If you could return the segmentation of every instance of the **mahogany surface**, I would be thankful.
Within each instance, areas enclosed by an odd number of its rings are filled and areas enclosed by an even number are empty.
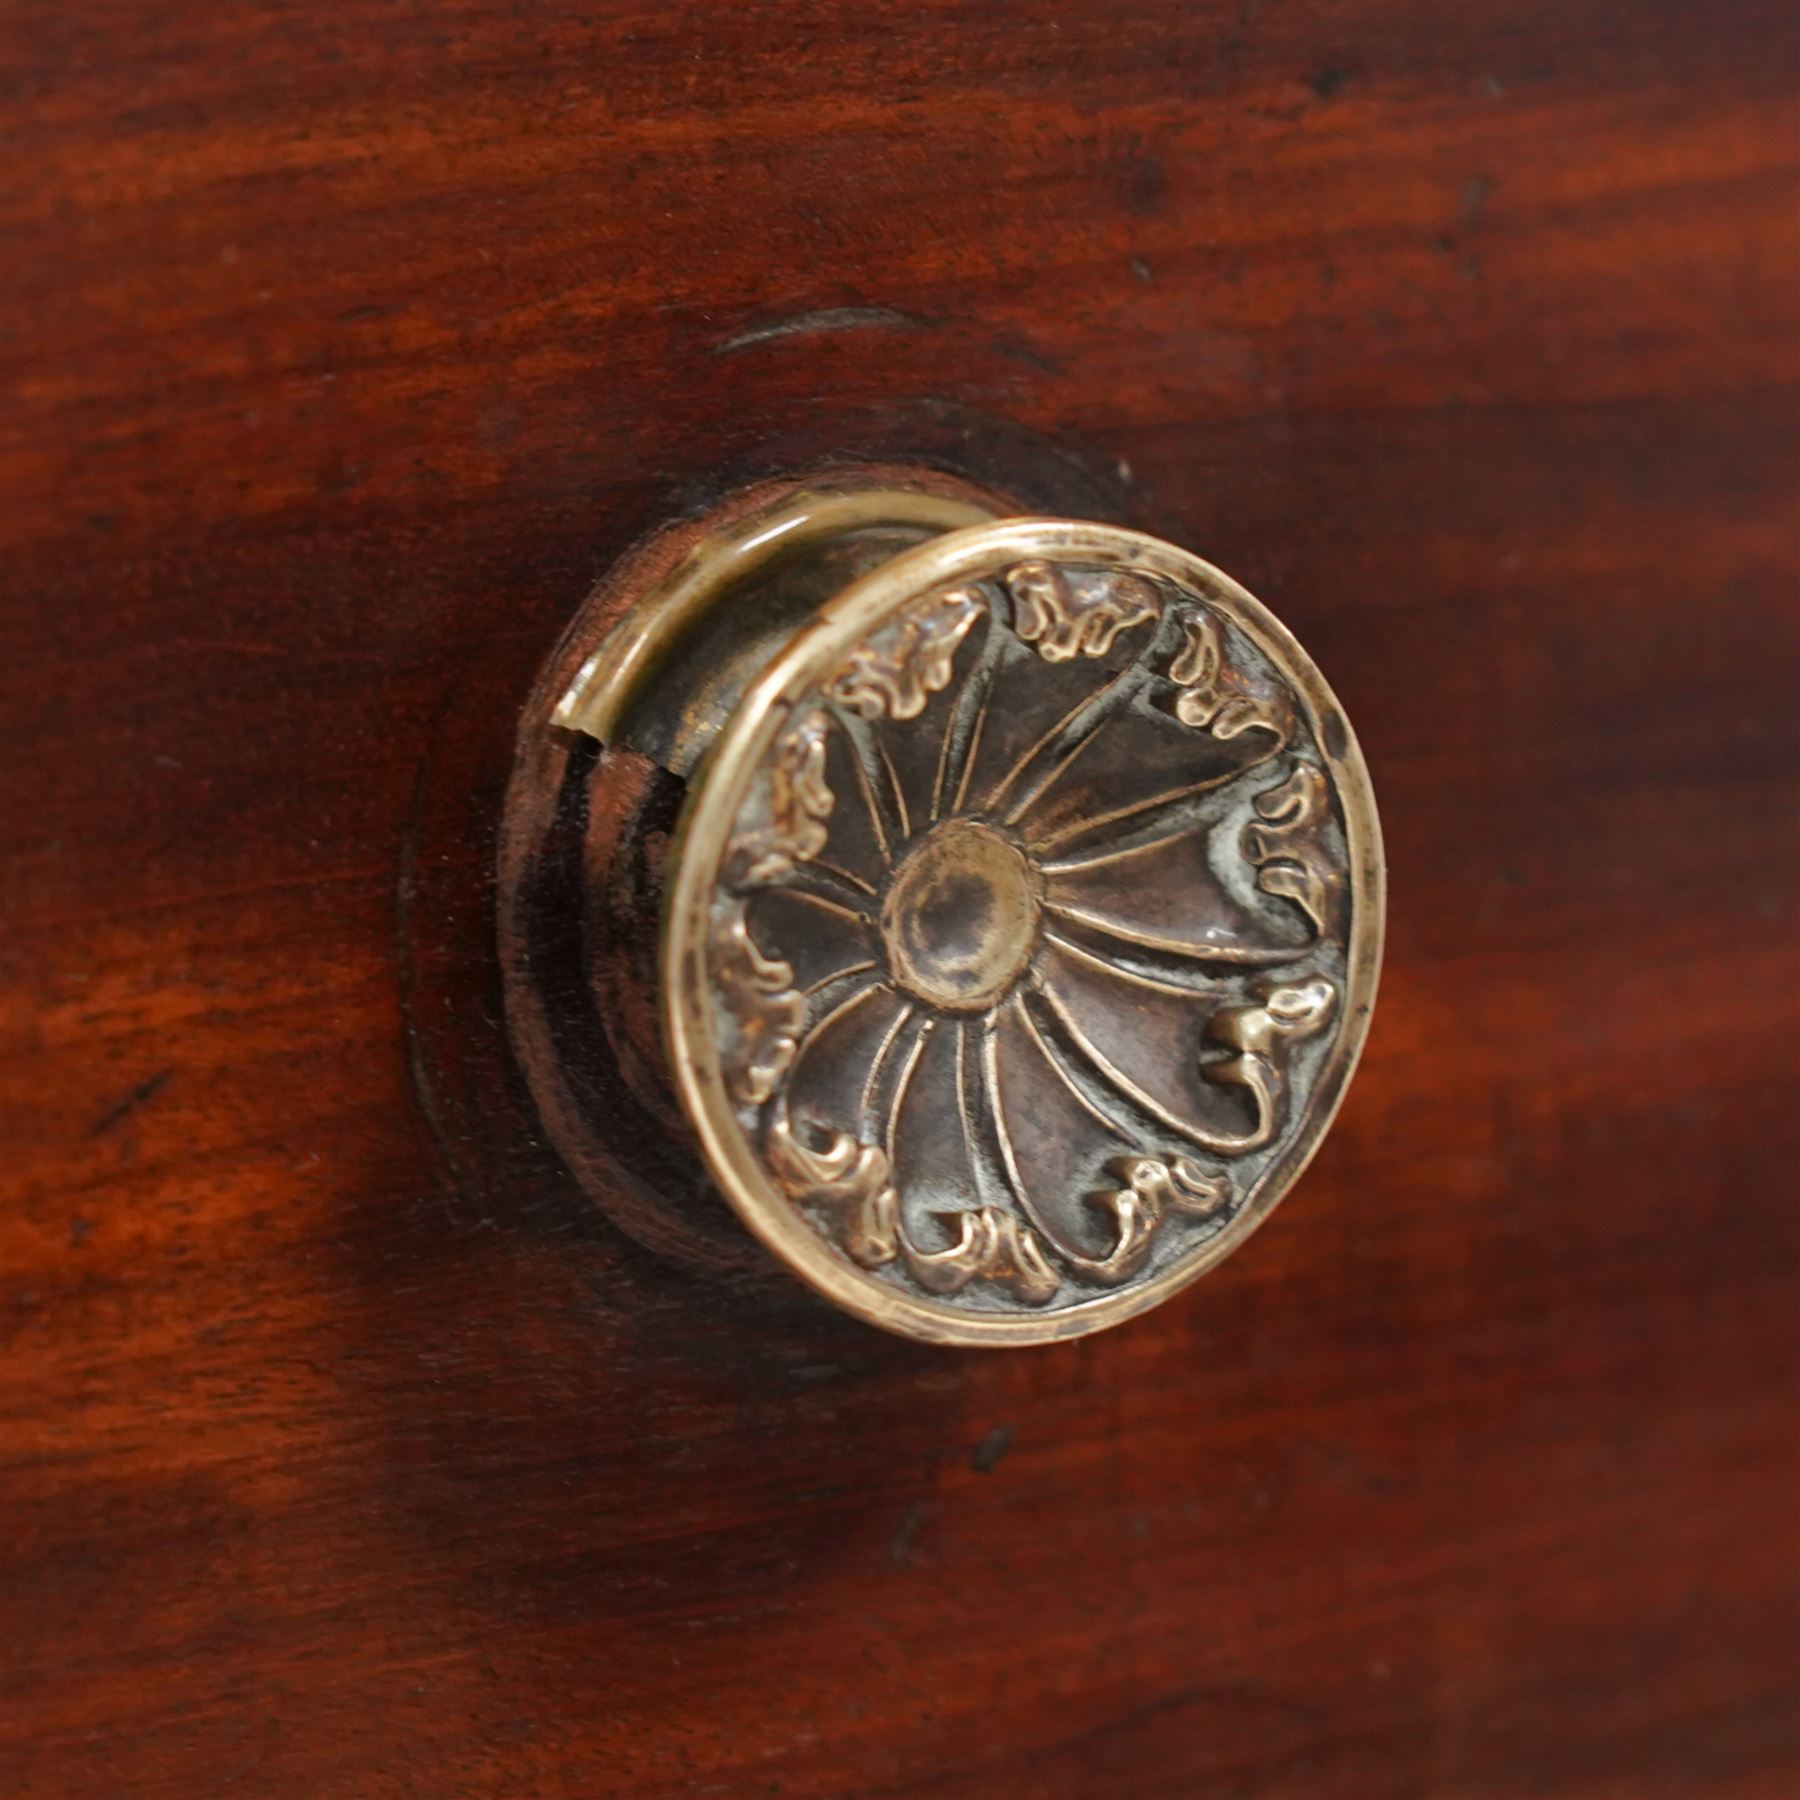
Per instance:
[[[1795,709],[1800,258],[1792,0],[1249,0],[547,5],[14,1],[0,21],[0,720],[0,1793],[23,1796],[1266,1796],[1788,1796],[1800,1781]],[[1163,532],[1217,560],[1294,626],[1356,719],[1381,801],[1392,875],[1388,963],[1367,1058],[1321,1159],[1247,1250],[1147,1321],[1055,1350],[979,1354],[893,1342],[804,1300],[682,1275],[599,1219],[543,1145],[504,1039],[493,938],[494,835],[520,704],[587,586],[637,534],[730,481],[843,455],[909,457]]]

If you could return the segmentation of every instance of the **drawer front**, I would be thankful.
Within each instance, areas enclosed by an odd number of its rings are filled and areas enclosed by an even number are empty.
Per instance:
[[[18,1795],[1464,1796],[1775,1795],[1798,1776],[1793,1296],[1796,276],[1793,7],[1754,0],[1648,8],[1619,0],[876,7],[169,5],[88,15],[22,0],[0,31],[10,178],[0,199],[0,571],[4,608],[0,1357],[0,1786]],[[1157,1310],[1082,1342],[980,1351],[892,1339],[752,1269],[710,1273],[643,1247],[560,1157],[508,1032],[496,927],[501,814],[527,696],[594,580],[643,536],[746,485],[851,463],[897,464],[1188,544],[1269,601],[1331,676],[1379,792],[1389,871],[1387,964],[1361,1070],[1319,1155],[1254,1243]]]

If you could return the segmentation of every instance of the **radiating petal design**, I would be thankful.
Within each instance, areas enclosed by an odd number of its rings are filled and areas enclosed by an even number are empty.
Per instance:
[[[1034,851],[1048,861],[1069,860],[1079,855],[1106,853],[1123,844],[1179,827],[1187,818],[1273,752],[1273,740],[1259,734],[1225,744],[1194,733],[1151,704],[1154,684],[1147,680],[1130,706],[1121,709],[1054,781],[1042,787],[1014,822]]]
[[[1176,830],[1232,794],[1237,780],[1276,754],[1275,740],[1262,732],[1223,742],[1192,731],[1152,704],[1154,685],[1150,684],[1131,707],[1120,712],[1074,764],[1043,792],[1016,824],[1036,855],[1053,864],[1099,855]]]
[[[840,871],[872,895],[883,877],[892,853],[893,807],[874,784],[879,768],[871,769],[847,722],[834,714],[825,752],[825,777],[836,796],[825,847],[817,860]]]
[[[1103,1258],[1109,1250],[1105,1221],[1086,1202],[1086,1196],[1107,1184],[1107,1166],[1124,1152],[1137,1148],[1135,1135],[1087,1098],[1046,1045],[1017,994],[998,1010],[983,1043],[984,1076],[991,1098],[994,1130],[1002,1166],[1015,1202],[1062,1258]]]
[[[776,1107],[763,1143],[771,1173],[798,1202],[825,1212],[848,1255],[871,1269],[899,1257],[913,1281],[930,1293],[952,1295],[977,1279],[1003,1286],[1028,1305],[1045,1305],[1063,1285],[1030,1226],[1005,1207],[983,1203],[970,1160],[971,1136],[943,1132],[941,1107],[956,1104],[944,1089],[965,1079],[960,1028],[938,1029],[931,1019],[907,1034],[912,1007],[903,1006],[884,1031],[862,1080],[863,1107],[889,1115],[886,1146],[822,1122],[812,1106],[795,1114],[785,1101]],[[900,1190],[907,1192],[910,1218],[901,1216]],[[905,1162],[904,1174],[893,1161],[896,1143]],[[893,1047],[904,1038],[908,1046],[895,1056]]]
[[[1265,678],[1245,672],[1229,656],[1221,629],[1209,614],[1189,607],[1169,608],[1150,640],[1139,639],[1140,654],[1132,675],[1096,684],[1084,718],[1078,708],[1045,748],[1010,771],[987,803],[1021,830],[1035,851],[1048,857],[1068,854],[1077,846],[1108,845],[1157,826],[1159,819],[1208,791],[1223,787],[1284,749],[1293,731],[1293,709]]]
[[[1207,1171],[1179,1153],[1156,1156],[1128,1153],[1136,1135],[1088,1097],[1056,1048],[1033,1023],[1028,1009],[1017,996],[999,1013],[987,1042],[987,1067],[1002,1161],[1017,1204],[1071,1272],[1100,1286],[1116,1286],[1134,1277],[1148,1262],[1170,1216],[1211,1219],[1228,1213],[1234,1190],[1229,1175]]]
[[[962,672],[933,707],[942,709],[931,739],[938,745],[936,758],[919,759],[919,769],[930,776],[923,804],[915,807],[915,816],[928,823],[964,811],[974,764],[996,699],[996,678],[1009,645],[1016,649],[1007,633],[998,628],[990,612],[986,624],[973,636]]]
[[[1271,985],[1252,1001],[1220,1009],[1207,1021],[1204,1046],[1194,1044],[1193,1008],[1170,1005],[1185,997],[1112,970],[1102,962],[1072,955],[1065,946],[1051,945],[1040,973],[1038,995],[1057,1039],[1071,1049],[1086,1073],[1125,1108],[1214,1155],[1241,1156],[1267,1145],[1282,1124],[1288,1063],[1293,1046],[1323,1030],[1337,1010],[1336,986],[1322,975]],[[1215,1096],[1234,1089],[1247,1098],[1249,1117],[1240,1123],[1225,1122]],[[1202,1053],[1222,1047],[1224,1056]]]
[[[922,705],[918,714],[895,723],[882,707],[869,707],[837,713],[838,727],[862,765],[854,777],[858,793],[876,798],[891,856],[941,815],[958,809],[968,751],[976,745],[985,724],[994,664],[1009,638],[994,629],[984,602],[973,618],[971,629],[958,642],[953,660],[933,672],[944,675],[941,684],[921,689]]]
[[[1026,796],[1056,756],[1056,745],[1098,696],[1126,672],[1146,668],[1149,648],[1160,639],[1160,628],[1152,621],[1141,621],[1118,633],[1104,656],[1082,656],[1061,664],[1049,663],[1008,634],[997,661],[992,686],[992,703],[971,766],[965,793],[965,809],[1003,815]],[[1134,679],[1116,697],[1123,700],[1142,683]]]
[[[890,862],[911,833],[911,822],[900,781],[880,724],[840,712],[834,715],[837,739],[844,745],[851,772],[852,789],[860,798],[883,863]]]
[[[1019,1217],[978,1152],[986,1126],[979,1118],[978,1030],[957,1020],[927,1020],[914,1038],[893,1091],[887,1157],[900,1202],[899,1253],[912,1277],[930,1293],[952,1294],[977,1278],[1004,1285],[1029,1305],[1045,1304],[1062,1284],[1029,1223]]]
[[[877,1068],[884,1046],[903,1015],[910,1011],[910,1003],[884,983],[872,982],[841,995],[826,991],[823,1011],[815,1002],[815,1015],[794,1058],[785,1089],[788,1108],[797,1122],[864,1136],[864,1095],[871,1071]]]
[[[1089,757],[1111,726],[1148,687],[1153,677],[1142,661],[1132,661],[1117,671],[1109,680],[1093,688],[1017,756],[997,786],[984,797],[984,808],[1009,826],[1018,826],[1084,757]]]
[[[909,1227],[937,1212],[973,1210],[984,1201],[972,1160],[963,1087],[965,1076],[962,1030],[957,1021],[929,1019],[908,1051],[894,1099],[887,1141],[898,1187],[906,1199],[905,1214]]]
[[[759,889],[747,898],[749,932],[758,945],[777,946],[792,972],[792,984],[806,994],[849,972],[878,968],[881,955],[878,934],[872,920],[859,910],[853,910],[835,896],[827,896],[793,885]]]
[[[1210,822],[1203,818],[1186,830],[1073,864],[1050,864],[1046,869],[1046,903],[1053,925],[1099,952],[1116,956],[1136,948],[1163,957],[1222,967],[1280,965],[1303,953],[1311,941],[1301,918],[1271,920],[1228,892],[1217,867],[1222,860],[1241,860],[1234,833],[1220,843]]]
[[[1250,619],[1215,610],[1171,579],[1035,559],[927,596],[822,676],[768,752],[722,875],[737,904],[714,943],[728,1081],[774,1181],[855,1263],[940,1298],[986,1288],[971,1307],[1048,1306],[1068,1289],[1127,1285],[1229,1225],[1266,1165],[1232,1163],[1272,1145],[1290,1117],[1289,1081],[1310,1079],[1324,1058],[1291,1054],[1338,1017],[1348,883],[1345,837],[1311,724]]]
[[[1166,987],[1118,971],[1102,961],[1053,942],[1046,945],[1037,969],[1043,1024],[1059,1046],[1072,1053],[1087,1078],[1115,1096],[1131,1115],[1206,1150],[1243,1149],[1267,1123],[1238,1091],[1208,1080],[1201,1069],[1208,1015],[1189,990]]]
[[[1187,607],[1169,611],[1144,657],[1151,675],[1095,742],[1085,747],[1079,763],[1037,793],[1016,819],[1035,852],[1052,861],[1108,850],[1181,824],[1197,803],[1283,751],[1295,728],[1292,706],[1264,677],[1245,673],[1228,659],[1224,636],[1209,615]]]

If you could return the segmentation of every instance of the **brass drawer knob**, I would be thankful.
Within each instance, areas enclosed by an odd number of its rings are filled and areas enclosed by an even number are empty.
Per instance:
[[[543,745],[561,746],[555,804],[579,789],[582,884],[614,895],[590,915],[583,969],[618,1081],[645,1115],[688,1133],[713,1184],[761,1245],[826,1297],[880,1326],[942,1343],[1005,1344],[1062,1339],[1118,1322],[1163,1300],[1230,1252],[1265,1218],[1317,1147],[1353,1070],[1372,1006],[1384,916],[1380,835],[1367,773],[1343,711],[1294,637],[1245,589],[1191,553],[1133,530],[1066,519],[993,516],[1001,503],[945,483],[886,477],[781,492],[636,560],[553,668],[510,804],[547,836]],[[570,1070],[542,1079],[560,1051],[535,1030],[517,923],[533,857],[516,855],[508,877],[514,1024],[553,1133],[568,1138]],[[659,803],[618,799],[648,774]]]

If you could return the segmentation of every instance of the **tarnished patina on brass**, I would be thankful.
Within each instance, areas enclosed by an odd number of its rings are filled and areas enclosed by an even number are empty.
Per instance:
[[[693,632],[732,584],[724,563],[691,557],[668,586],[678,619],[642,604],[578,673],[558,717],[645,743],[689,787],[667,863],[660,983],[669,1083],[721,1194],[763,1245],[827,1297],[880,1326],[935,1341],[988,1345],[1057,1340],[1117,1322],[1169,1296],[1241,1243],[1290,1187],[1330,1122],[1365,1036],[1379,962],[1384,881],[1374,803],[1350,726],[1306,654],[1256,599],[1198,557],[1131,530],[1062,519],[956,519],[960,497],[829,496],[830,528],[783,526],[828,549],[833,529],[864,532],[849,581],[773,632],[745,609],[724,651],[692,650]],[[685,656],[703,674],[704,706],[665,677],[653,698],[651,672]],[[739,529],[725,559],[740,570],[756,531]]]

